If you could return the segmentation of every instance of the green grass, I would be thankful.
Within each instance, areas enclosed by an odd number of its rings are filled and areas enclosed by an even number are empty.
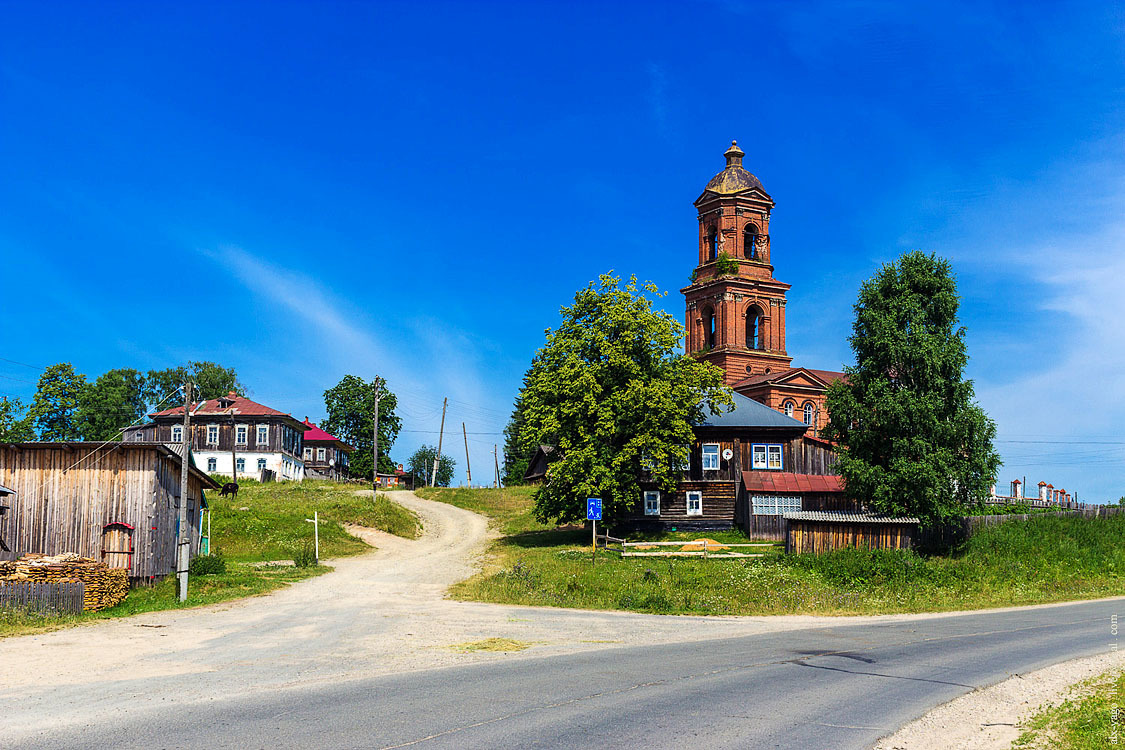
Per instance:
[[[418,538],[422,526],[415,515],[379,494],[373,504],[369,496],[356,496],[359,485],[319,481],[266,483],[242,482],[236,498],[220,498],[216,492],[207,495],[212,511],[212,544],[215,551],[234,561],[292,560],[298,548],[312,537],[312,525],[304,520],[319,512],[321,559],[357,554],[370,548],[363,541],[347,533],[345,523],[380,529],[405,538]]]
[[[986,528],[948,555],[924,556],[911,551],[842,550],[820,556],[780,554],[776,547],[763,558],[725,560],[689,558],[621,558],[613,552],[598,552],[596,567],[591,565],[589,531],[571,528],[551,529],[533,520],[529,488],[501,490],[428,490],[425,496],[489,515],[504,536],[493,544],[490,563],[483,572],[451,588],[451,595],[459,599],[506,603],[680,614],[748,615],[779,614],[878,614],[988,608],[1125,595],[1125,516],[1095,519],[1043,517]],[[739,531],[630,535],[631,540],[684,540],[705,537],[722,542],[749,541]]]
[[[1113,672],[1088,681],[1076,687],[1074,697],[1057,706],[1042,711],[1021,724],[1022,734],[1013,744],[1013,748],[1050,748],[1054,750],[1099,750],[1125,743],[1125,734],[1122,730],[1125,714],[1121,709],[1122,699],[1125,695],[1125,673]]]
[[[358,554],[371,549],[365,542],[345,532],[345,523],[377,528],[407,538],[416,538],[421,532],[421,524],[414,514],[379,494],[373,503],[370,496],[356,496],[357,485],[311,481],[269,483],[241,482],[237,498],[220,498],[217,492],[207,494],[211,510],[212,551],[227,559],[227,571],[223,574],[190,576],[188,601],[179,603],[173,575],[153,586],[133,588],[123,602],[100,612],[47,617],[0,609],[0,637],[48,631],[103,619],[185,607],[194,607],[263,594],[298,581],[333,570],[325,565],[305,568],[253,564],[265,561],[292,561],[304,544],[312,544],[312,524],[304,521],[318,511],[320,523],[320,551],[322,560]]]

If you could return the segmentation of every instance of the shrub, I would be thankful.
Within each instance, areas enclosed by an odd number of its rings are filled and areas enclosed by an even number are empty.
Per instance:
[[[208,555],[206,556],[198,555],[191,560],[189,567],[189,575],[214,575],[226,573],[226,561],[221,555]]]
[[[293,560],[295,568],[303,568],[314,567],[318,565],[313,543],[306,542],[295,552]]]
[[[715,262],[715,270],[718,277],[738,275],[739,265],[739,261],[733,258],[725,252],[719,254]]]

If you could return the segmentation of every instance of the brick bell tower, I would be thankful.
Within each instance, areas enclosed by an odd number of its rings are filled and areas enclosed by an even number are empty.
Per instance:
[[[769,232],[770,213],[775,204],[758,179],[742,167],[743,152],[734,140],[725,154],[726,168],[712,178],[694,204],[698,211],[699,230],[698,263],[692,275],[692,283],[681,290],[686,300],[686,352],[723,368],[728,387],[753,375],[787,370],[792,360],[785,348],[785,296],[790,285],[774,279]]]

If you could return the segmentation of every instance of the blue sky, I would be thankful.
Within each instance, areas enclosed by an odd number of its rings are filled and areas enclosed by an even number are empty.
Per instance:
[[[977,396],[999,426],[1003,484],[1016,476],[1045,480],[1095,502],[1125,495],[1125,69],[1125,14],[1110,4],[731,3],[0,3],[0,266],[4,276],[0,357],[35,366],[67,360],[91,377],[111,367],[162,368],[190,359],[211,359],[236,367],[257,400],[315,420],[323,416],[322,392],[345,374],[383,375],[400,397],[405,428],[391,454],[401,462],[421,442],[436,442],[441,398],[450,398],[446,446],[464,469],[459,425],[467,424],[475,481],[492,480],[492,457],[523,370],[575,290],[609,269],[650,279],[669,292],[664,307],[682,318],[681,289],[695,261],[695,200],[734,137],[777,205],[770,228],[775,275],[791,284],[788,342],[797,365],[831,369],[849,361],[851,310],[860,281],[905,250],[918,248],[951,258],[958,276]],[[0,359],[0,393],[30,399],[37,370]]]

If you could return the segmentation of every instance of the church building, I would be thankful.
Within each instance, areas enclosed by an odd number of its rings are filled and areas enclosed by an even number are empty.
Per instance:
[[[828,419],[823,402],[828,385],[844,376],[843,372],[795,367],[786,349],[786,294],[791,285],[774,278],[769,221],[774,202],[757,177],[742,167],[744,153],[734,140],[725,154],[726,168],[711,179],[694,203],[699,215],[698,260],[690,285],[681,290],[686,300],[686,352],[723,369],[726,384],[736,392],[808,425],[807,437],[819,437]]]

